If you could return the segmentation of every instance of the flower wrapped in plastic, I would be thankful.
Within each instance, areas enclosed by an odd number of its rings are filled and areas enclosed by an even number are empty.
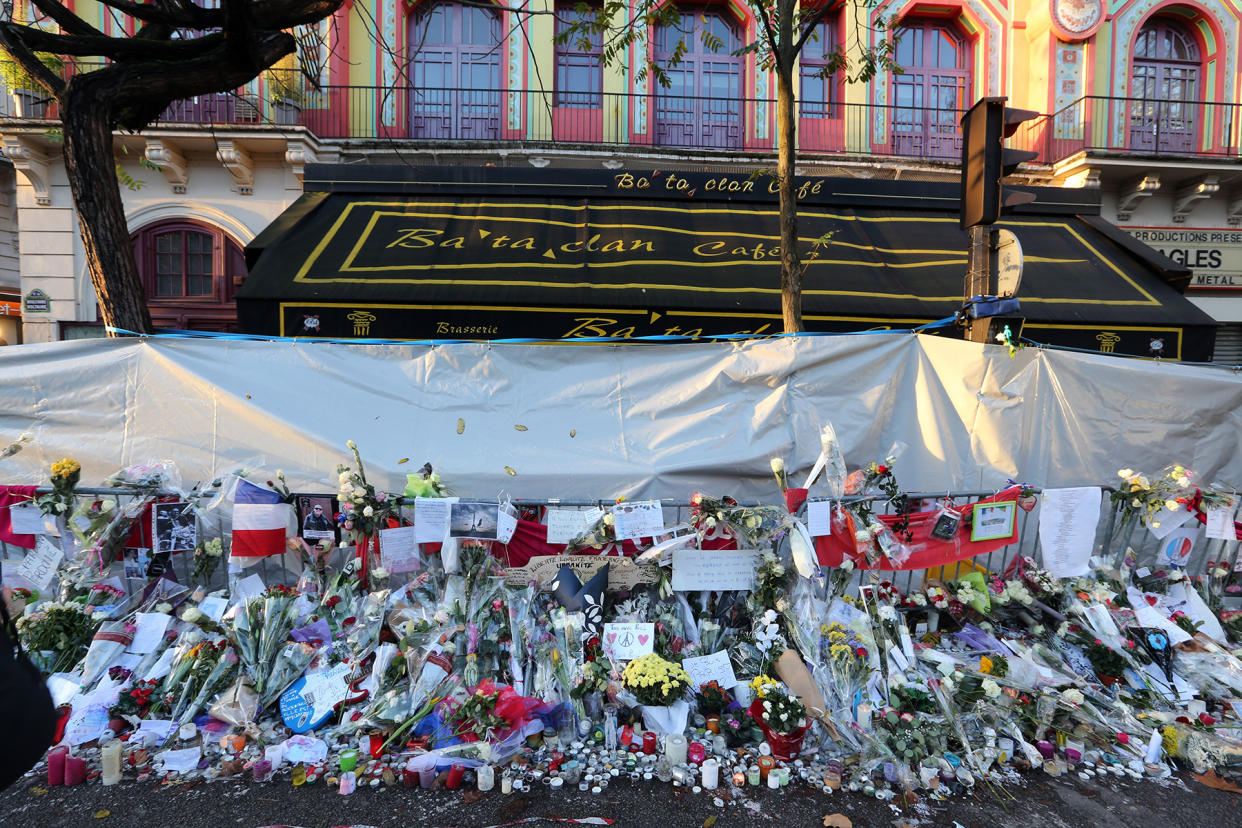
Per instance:
[[[317,652],[315,647],[305,642],[289,641],[277,652],[269,674],[264,683],[264,688],[259,700],[259,708],[263,710],[279,699],[280,695],[295,681],[300,677],[313,660]]]
[[[227,645],[215,645],[214,659],[204,659],[202,665],[196,665],[196,669],[202,670],[202,677],[197,682],[197,691],[191,701],[185,706],[177,720],[179,725],[187,724],[200,712],[206,709],[211,701],[230,684],[239,666],[239,659],[234,648]]]
[[[91,687],[104,671],[132,643],[135,627],[130,621],[104,622],[94,634],[84,660],[82,676],[80,682],[82,687],[87,688]]]

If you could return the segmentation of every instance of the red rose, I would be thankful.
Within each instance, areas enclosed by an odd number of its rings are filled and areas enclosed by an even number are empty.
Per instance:
[[[1129,743],[1130,739],[1129,735],[1123,732],[1117,734],[1117,739],[1119,743],[1124,745]]]
[[[1206,726],[1210,726],[1214,725],[1216,720],[1211,716],[1205,712],[1200,714],[1199,714],[1198,718],[1200,723]]]
[[[356,621],[356,616],[352,616],[345,618],[343,622],[342,622],[344,626],[348,626],[353,625]]]

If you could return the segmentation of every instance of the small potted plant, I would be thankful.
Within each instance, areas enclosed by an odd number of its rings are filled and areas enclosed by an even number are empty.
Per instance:
[[[11,93],[14,103],[14,116],[21,118],[45,118],[50,95],[30,75],[21,65],[10,56],[6,54],[0,57],[0,79]],[[60,75],[64,68],[64,62],[60,56],[48,53],[38,53],[37,57],[43,65],[55,74]]]
[[[270,70],[267,74],[267,89],[272,105],[275,123],[279,125],[298,125],[304,100],[301,86],[298,82],[298,75],[294,70]]]
[[[706,729],[712,733],[720,733],[720,716],[732,700],[727,692],[714,680],[702,684],[696,696],[699,711],[705,716]]]

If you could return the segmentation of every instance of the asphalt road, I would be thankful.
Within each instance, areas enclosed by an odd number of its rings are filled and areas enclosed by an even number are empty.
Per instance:
[[[1003,788],[982,788],[945,802],[920,802],[904,809],[857,793],[825,794],[792,787],[781,792],[755,788],[724,792],[728,802],[717,807],[711,795],[654,783],[619,781],[599,795],[576,791],[554,794],[546,788],[510,795],[440,790],[366,789],[345,797],[322,785],[294,790],[287,778],[261,785],[229,779],[208,783],[168,785],[128,782],[107,789],[98,784],[48,789],[37,781],[21,781],[0,795],[0,825],[27,828],[119,828],[213,828],[282,825],[321,828],[344,825],[481,827],[540,817],[535,825],[556,825],[543,817],[608,817],[618,826],[694,827],[716,816],[714,827],[771,825],[821,826],[826,815],[842,813],[856,826],[942,826],[946,828],[990,828],[1006,826],[1129,828],[1136,826],[1211,828],[1242,825],[1242,795],[1211,790],[1184,774],[1159,782],[1055,780],[1037,772],[1018,777]]]

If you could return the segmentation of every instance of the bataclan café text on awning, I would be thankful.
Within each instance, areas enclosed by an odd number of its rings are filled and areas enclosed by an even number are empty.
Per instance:
[[[760,336],[781,332],[777,199],[771,177],[645,170],[530,169],[307,165],[304,194],[245,249],[251,273],[237,295],[241,329],[252,334],[344,338],[441,339],[572,338],[598,336],[749,334]],[[799,178],[799,232],[807,261],[803,305],[806,330],[839,332],[910,328],[953,315],[962,305],[968,235],[959,229],[957,183]],[[1017,234],[1026,256],[1019,295],[1028,339],[1106,352],[1200,361],[1211,358],[1216,323],[1182,296],[1191,273],[1098,217],[1098,194],[1090,190],[1036,188],[1037,200],[1000,224]]]

